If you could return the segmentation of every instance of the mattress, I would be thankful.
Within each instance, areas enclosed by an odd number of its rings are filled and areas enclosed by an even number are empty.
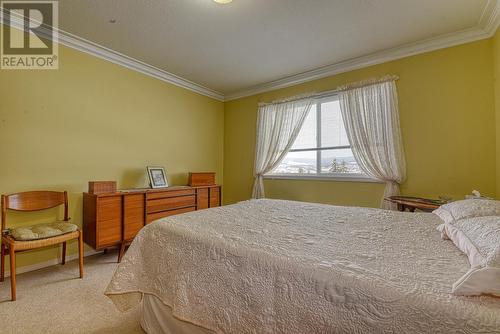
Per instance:
[[[152,294],[172,309],[173,317],[219,333],[500,333],[500,299],[488,296],[462,297],[451,295],[451,285],[469,269],[467,258],[449,241],[442,240],[436,228],[441,222],[437,215],[426,213],[406,213],[367,208],[337,207],[328,205],[264,199],[247,201],[232,205],[165,218],[144,227],[132,244],[105,292],[120,310],[125,311],[140,303],[143,294]]]

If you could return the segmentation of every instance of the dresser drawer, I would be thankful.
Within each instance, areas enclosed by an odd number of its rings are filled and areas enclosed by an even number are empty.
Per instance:
[[[147,198],[148,200],[153,199],[167,198],[174,197],[192,195],[196,194],[195,193],[195,189],[181,189],[177,190],[172,190],[164,191],[152,192],[147,194]]]
[[[108,196],[106,197],[97,197],[97,216],[99,221],[121,219],[121,214],[122,196]]]
[[[115,244],[121,241],[122,235],[122,196],[111,196],[109,197],[99,197],[97,200],[97,248],[99,248]]]
[[[194,207],[189,207],[178,209],[168,211],[164,211],[150,214],[147,215],[147,224],[148,224],[158,219],[174,215],[195,211],[195,207],[193,206]]]
[[[147,202],[147,213],[153,213],[168,210],[176,209],[191,206],[196,206],[196,199],[195,195],[190,195],[188,196],[184,196],[168,198],[164,198],[149,200]]]
[[[123,234],[125,240],[132,240],[144,225],[144,194],[128,194],[123,196],[123,227],[124,229]]]

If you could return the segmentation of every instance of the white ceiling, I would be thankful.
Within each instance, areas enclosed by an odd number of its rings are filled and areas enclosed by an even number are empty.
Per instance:
[[[487,12],[497,7],[497,0],[237,0],[227,5],[220,5],[208,0],[59,0],[59,25],[60,29],[178,76],[221,93],[225,96],[293,75],[404,45],[444,35],[475,28],[492,15]],[[113,25],[110,19],[117,20]]]

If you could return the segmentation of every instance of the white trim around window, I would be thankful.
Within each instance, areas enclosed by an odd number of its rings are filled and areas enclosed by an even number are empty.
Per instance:
[[[267,174],[262,177],[267,180],[305,180],[314,181],[312,180],[321,181],[347,182],[377,183],[384,183],[384,182],[371,178],[364,174],[293,174]]]

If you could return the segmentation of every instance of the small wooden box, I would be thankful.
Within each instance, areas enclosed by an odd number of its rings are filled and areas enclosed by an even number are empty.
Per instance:
[[[215,172],[190,172],[189,175],[189,186],[194,186],[192,187],[200,186],[204,186],[215,185]]]
[[[88,186],[88,193],[90,194],[111,193],[116,192],[117,188],[116,181],[89,181]]]

